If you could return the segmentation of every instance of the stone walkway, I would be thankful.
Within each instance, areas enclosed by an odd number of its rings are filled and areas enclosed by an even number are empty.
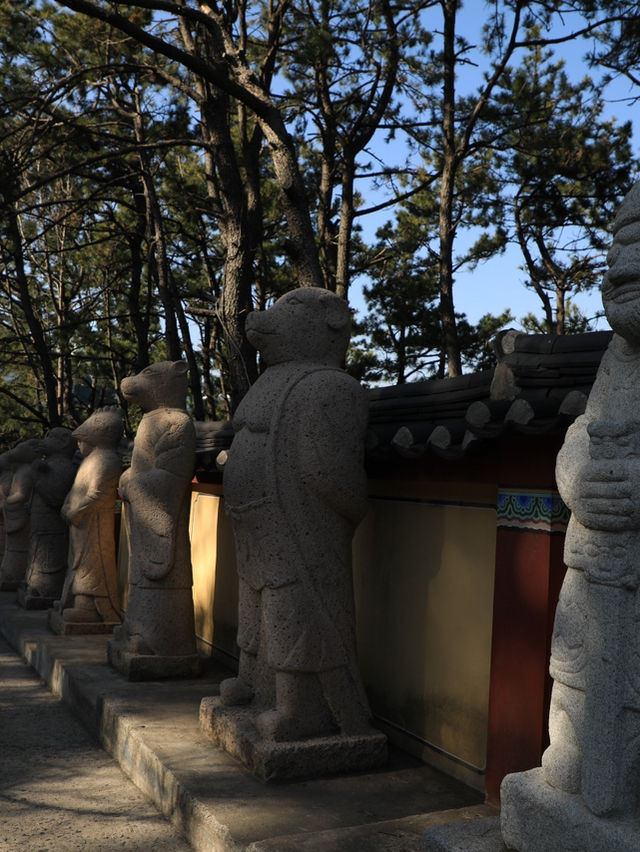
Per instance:
[[[48,631],[46,613],[21,610],[8,593],[0,593],[0,632],[103,745],[142,792],[135,793],[120,771],[80,728],[66,746],[62,737],[64,705],[31,679],[23,702],[14,686],[27,678],[23,667],[13,656],[14,673],[0,689],[1,730],[9,730],[4,717],[24,728],[25,746],[10,746],[15,737],[7,732],[14,778],[5,773],[5,742],[0,743],[3,777],[0,850],[36,852],[43,850],[169,850],[183,852],[185,836],[196,852],[416,852],[421,852],[423,831],[430,826],[485,817],[497,811],[483,804],[479,793],[394,749],[387,767],[346,776],[278,784],[262,784],[205,737],[199,729],[198,714],[201,698],[216,693],[220,679],[229,673],[213,666],[199,679],[142,683],[128,682],[106,664],[106,636],[60,637]],[[46,709],[39,722],[31,710],[34,694]],[[142,794],[147,795],[178,832],[156,815]],[[88,840],[78,820],[85,821],[95,834]],[[106,782],[108,766],[117,780]],[[69,764],[69,756],[87,761]]]
[[[124,774],[63,703],[50,692],[4,641],[0,638],[0,848],[4,852],[111,852],[117,850],[153,850],[157,852],[185,852],[191,847],[158,813],[157,809]]]

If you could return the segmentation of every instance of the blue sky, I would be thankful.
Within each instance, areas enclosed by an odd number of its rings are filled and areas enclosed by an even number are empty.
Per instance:
[[[472,272],[459,272],[456,277],[454,296],[456,311],[465,313],[471,322],[477,322],[482,315],[487,313],[498,314],[509,307],[517,320],[530,312],[541,315],[541,305],[535,294],[524,286],[525,274],[518,268],[521,260],[518,250],[512,247],[505,253],[485,263]],[[605,90],[605,96],[608,102],[606,117],[615,117],[621,122],[633,119],[637,108],[630,106],[626,99],[630,94],[630,84],[621,78]],[[583,58],[589,46],[583,41],[555,47],[555,54],[566,61],[566,71],[571,79],[581,80],[587,73],[596,78],[597,70],[590,70]],[[478,27],[484,18],[478,14],[477,0],[469,0],[462,8],[460,20],[462,30],[472,43],[479,41]],[[593,317],[602,309],[599,290],[576,296],[575,302],[589,318]],[[389,210],[368,222],[361,220],[366,235],[373,237],[376,228],[392,217]],[[360,314],[364,306],[361,294],[361,282],[356,282],[352,287],[350,301]],[[639,129],[634,132],[634,150],[638,150]],[[604,318],[595,326],[600,329],[609,327]],[[459,87],[464,86],[464,80],[460,80]],[[567,21],[567,28],[573,24]],[[517,321],[513,326],[518,327]]]

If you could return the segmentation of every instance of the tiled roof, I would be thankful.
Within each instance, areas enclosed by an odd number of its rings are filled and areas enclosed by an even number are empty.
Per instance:
[[[511,433],[538,435],[564,430],[583,411],[601,359],[611,338],[612,332],[596,332],[572,336],[528,335],[511,330],[499,334],[495,342],[496,365],[494,369],[449,379],[437,379],[369,389],[370,416],[367,440],[368,459],[417,458],[430,454],[451,459],[461,458],[472,447]],[[231,443],[233,432],[228,422],[196,422],[198,462],[199,469],[210,470],[224,462],[224,455]]]
[[[497,363],[495,369],[450,379],[430,380],[391,387],[376,388],[370,391],[370,416],[367,453],[370,458],[387,458],[395,456],[415,458],[431,453],[446,458],[459,458],[480,441],[498,438],[508,433],[543,434],[556,430],[564,430],[583,411],[601,359],[611,338],[611,332],[596,332],[573,336],[530,335],[509,331],[498,336],[495,346]]]

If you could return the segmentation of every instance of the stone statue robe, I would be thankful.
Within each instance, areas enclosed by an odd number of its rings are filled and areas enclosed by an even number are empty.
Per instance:
[[[125,503],[125,515],[128,526],[130,552],[129,569],[129,591],[125,624],[127,635],[138,637],[138,645],[144,652],[159,655],[189,655],[195,653],[195,639],[189,533],[190,490],[195,452],[195,428],[185,410],[174,408],[159,408],[144,414],[136,435],[131,466],[120,479],[120,493]]]
[[[224,473],[225,498],[235,531],[240,592],[238,644],[244,651],[257,654],[260,635],[266,643],[266,664],[281,671],[319,672],[355,664],[353,596],[350,555],[353,530],[366,511],[366,482],[362,460],[362,442],[367,420],[367,400],[362,388],[340,369],[322,366],[290,363],[268,367],[240,405],[234,419],[234,441]]]
[[[100,599],[108,601],[108,610],[120,611],[117,577],[116,554],[114,531],[114,508],[118,495],[118,484],[122,468],[121,458],[113,448],[95,447],[80,466],[73,485],[62,508],[62,515],[69,525],[69,570],[62,599],[62,607],[72,607],[75,595],[82,595],[95,598],[97,607],[100,612]]]
[[[604,356],[585,411],[570,428],[558,458],[557,475],[559,490],[572,512],[565,543],[565,562],[568,568],[559,601],[554,628],[550,670],[555,682],[550,715],[551,746],[542,758],[549,783],[580,795],[596,815],[635,808],[636,783],[640,778],[636,740],[640,733],[640,550],[640,519],[633,518],[631,500],[626,498],[625,471],[640,464],[640,351],[615,334]],[[598,481],[618,492],[591,505],[593,516],[576,502],[576,491],[586,481],[597,498]]]
[[[68,532],[66,523],[59,513],[75,477],[77,466],[72,460],[62,455],[52,455],[44,461],[37,461],[32,464],[33,487],[31,506],[31,528],[28,565],[25,577],[26,591],[29,596],[54,601],[60,597],[66,573],[68,553]]]

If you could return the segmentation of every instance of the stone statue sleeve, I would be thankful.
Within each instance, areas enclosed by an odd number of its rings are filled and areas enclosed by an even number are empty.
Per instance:
[[[298,432],[298,457],[302,480],[307,488],[335,512],[357,525],[367,511],[367,486],[364,465],[364,441],[368,412],[367,399],[364,391],[354,379],[337,371],[314,374],[296,389],[296,407],[300,412]]]
[[[611,361],[613,357],[609,349],[603,357],[597,376],[591,391],[585,412],[575,420],[566,433],[565,440],[557,458],[556,467],[556,479],[560,495],[567,506],[575,513],[578,508],[579,486],[590,460],[590,440],[587,428],[589,423],[607,417],[607,399],[612,378],[611,373]]]
[[[571,510],[575,511],[578,494],[578,488],[582,470],[589,458],[589,438],[587,427],[589,420],[587,415],[583,414],[572,424],[566,434],[565,440],[556,460],[556,479],[559,492],[564,502]]]
[[[68,494],[63,506],[62,515],[69,524],[77,525],[89,513],[98,511],[110,503],[114,505],[116,499],[118,482],[121,470],[121,464],[117,458],[98,458],[97,462],[92,458],[93,454],[81,466],[74,484]],[[88,465],[86,470],[83,465]]]
[[[145,471],[130,475],[126,481],[126,499],[137,506],[137,514],[143,519],[146,533],[148,563],[143,572],[148,579],[158,580],[164,578],[172,568],[176,543],[175,537],[176,519],[179,515],[192,477],[195,448],[195,434],[193,425],[185,413],[178,423],[164,421],[153,448],[155,454],[153,466]]]
[[[76,465],[70,460],[65,458],[60,459],[53,458],[49,461],[35,462],[33,466],[34,476],[34,487],[42,500],[52,508],[61,508],[67,495],[73,484],[77,469]]]
[[[192,423],[185,413],[183,417],[167,419],[164,429],[155,446],[155,469],[164,471],[176,477],[182,482],[191,480],[193,472],[193,460],[195,452],[195,431]]]

